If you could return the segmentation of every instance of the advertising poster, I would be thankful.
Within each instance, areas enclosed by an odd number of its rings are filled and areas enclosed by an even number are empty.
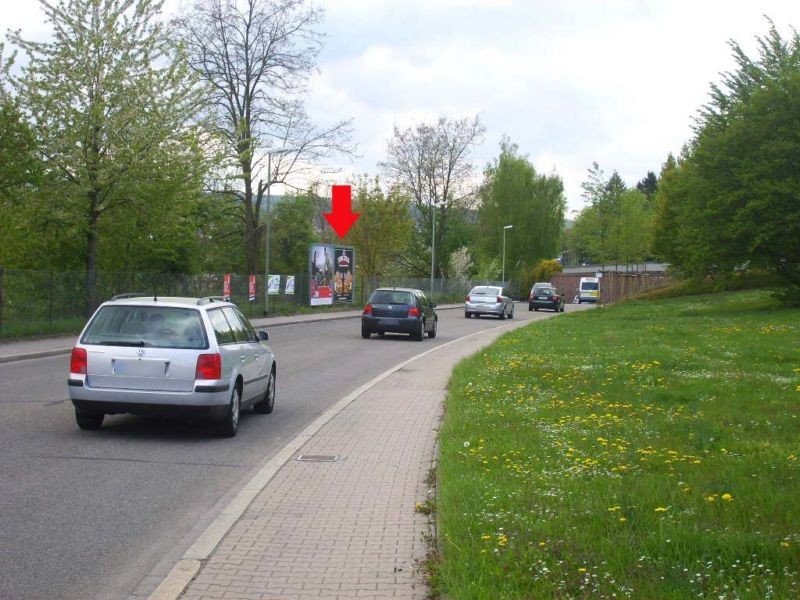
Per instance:
[[[280,283],[281,275],[276,275],[270,274],[268,278],[267,290],[268,294],[273,295],[279,294],[280,290]]]
[[[256,276],[252,273],[249,277],[248,295],[248,299],[252,302],[256,300]]]
[[[285,295],[293,295],[295,292],[295,275],[291,275],[287,277],[285,289]]]
[[[334,250],[336,263],[336,267],[334,281],[334,302],[339,303],[353,303],[354,277],[354,252],[353,248],[347,247],[335,247]]]
[[[223,297],[227,299],[231,297],[231,274],[225,274],[223,280]]]
[[[333,302],[333,282],[335,271],[333,246],[322,244],[313,244],[310,250],[310,282],[309,289],[311,306],[331,305]]]

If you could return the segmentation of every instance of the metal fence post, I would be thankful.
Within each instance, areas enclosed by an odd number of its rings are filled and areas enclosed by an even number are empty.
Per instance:
[[[4,267],[0,265],[0,334],[3,330],[3,319],[4,297]]]

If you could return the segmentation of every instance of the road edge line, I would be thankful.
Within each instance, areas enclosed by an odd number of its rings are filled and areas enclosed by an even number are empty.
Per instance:
[[[515,322],[474,332],[425,351],[398,364],[378,375],[338,401],[292,439],[250,479],[231,501],[189,548],[175,566],[149,596],[147,600],[177,600],[199,572],[203,562],[207,560],[228,532],[249,506],[252,501],[267,485],[278,471],[325,425],[356,399],[393,374],[419,359],[469,338],[476,337],[490,331],[508,328],[524,322]]]

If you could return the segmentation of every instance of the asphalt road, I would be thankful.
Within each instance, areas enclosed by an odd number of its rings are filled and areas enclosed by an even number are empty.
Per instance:
[[[496,318],[465,319],[462,310],[441,310],[438,338],[417,343],[402,335],[362,340],[358,319],[289,325],[270,329],[270,342],[278,361],[278,390],[275,413],[268,415],[244,414],[235,439],[216,438],[207,422],[109,415],[100,431],[79,431],[65,385],[69,358],[62,356],[0,364],[0,599],[114,599],[146,596],[254,471],[333,403],[386,369],[434,346],[476,331],[505,324]],[[529,312],[525,304],[516,304],[516,319],[531,320],[554,316],[551,312]],[[567,305],[568,312],[586,307]]]

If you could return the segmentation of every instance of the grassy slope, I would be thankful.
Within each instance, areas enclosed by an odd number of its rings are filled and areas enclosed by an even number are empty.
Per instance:
[[[438,504],[440,562],[434,566],[434,586],[452,598],[579,598],[797,597],[800,590],[800,310],[778,308],[765,292],[743,292],[650,302],[638,302],[564,316],[517,330],[458,366],[452,377],[442,432]]]

